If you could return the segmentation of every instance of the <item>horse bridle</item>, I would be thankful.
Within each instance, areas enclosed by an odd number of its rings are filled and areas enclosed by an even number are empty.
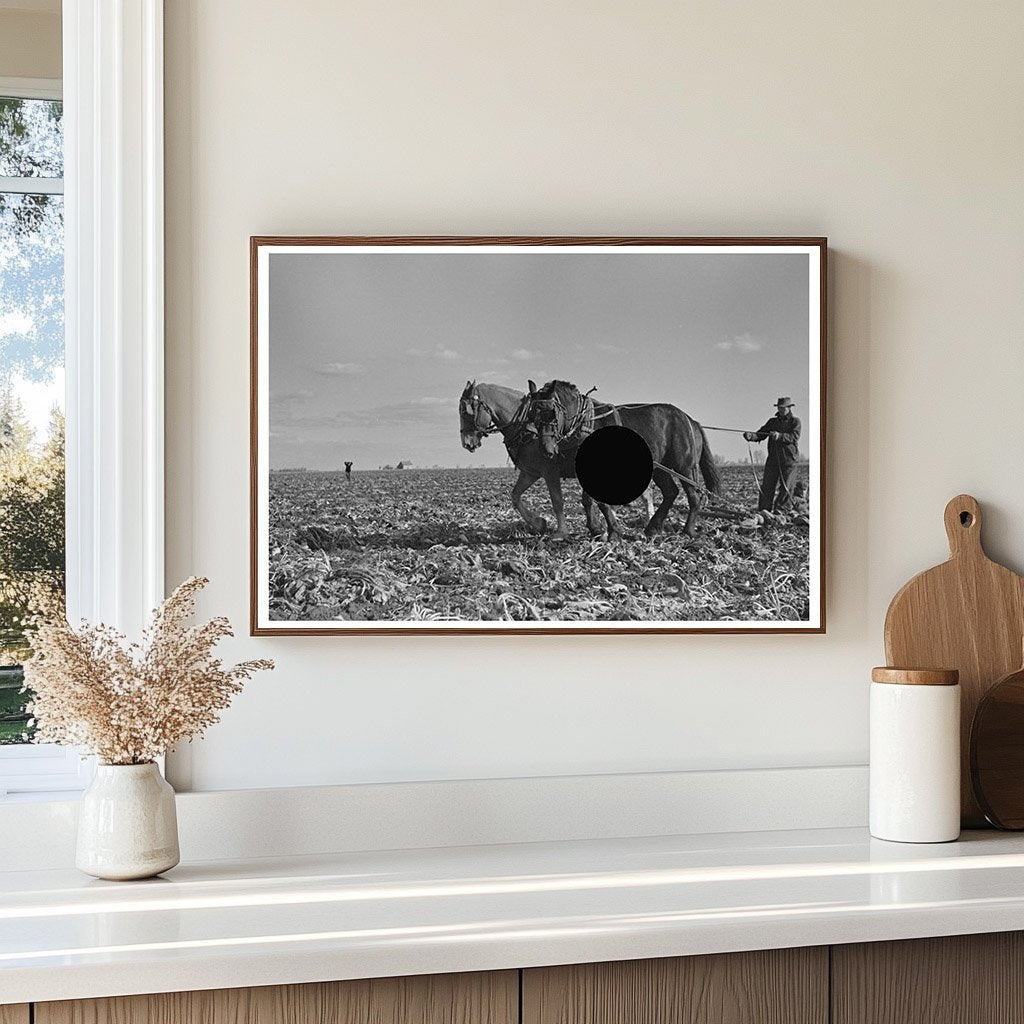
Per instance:
[[[564,420],[564,409],[556,397],[553,395],[542,398],[532,398],[529,419],[537,429],[539,439],[544,440],[546,436],[551,436],[553,447],[559,445],[566,435],[564,431],[560,433],[559,429],[560,421]]]
[[[484,437],[496,432],[500,429],[496,422],[493,412],[480,396],[478,392],[474,386],[472,395],[468,397],[463,397],[460,411],[463,417],[471,417],[473,424],[473,432],[479,436]],[[482,411],[488,419],[482,425],[480,417]]]
[[[577,392],[578,408],[570,418],[565,407],[556,393],[533,400],[530,419],[537,426],[539,436],[542,440],[547,432],[553,436],[552,445],[556,448],[578,431],[586,419],[587,397]],[[550,408],[550,415],[538,416],[541,406]]]

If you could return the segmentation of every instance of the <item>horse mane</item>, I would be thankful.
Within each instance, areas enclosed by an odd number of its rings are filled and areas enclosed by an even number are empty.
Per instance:
[[[501,393],[515,400],[521,400],[524,393],[513,388],[497,384],[484,381],[479,382],[475,379],[468,382],[461,394],[461,398],[467,398],[474,390],[478,390],[482,388],[492,392]]]
[[[536,397],[544,399],[557,398],[564,406],[567,399],[574,394],[581,395],[578,388],[570,382],[562,380],[553,380],[544,384],[538,391]]]
[[[503,393],[508,396],[520,400],[523,396],[523,392],[519,390],[502,385],[485,382],[476,384],[477,389],[483,387],[495,392]]]

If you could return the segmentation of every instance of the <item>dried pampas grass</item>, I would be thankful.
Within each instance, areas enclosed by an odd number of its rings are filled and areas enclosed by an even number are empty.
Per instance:
[[[27,707],[36,720],[35,741],[87,748],[105,764],[120,765],[148,763],[181,741],[199,735],[212,725],[252,673],[274,668],[272,660],[250,660],[226,669],[212,650],[221,639],[234,635],[226,618],[218,617],[203,625],[189,626],[197,595],[209,581],[195,576],[181,584],[155,612],[140,644],[128,644],[125,636],[110,627],[83,622],[76,631],[63,617],[38,620],[32,637],[33,656],[25,663],[25,688],[35,695]]]

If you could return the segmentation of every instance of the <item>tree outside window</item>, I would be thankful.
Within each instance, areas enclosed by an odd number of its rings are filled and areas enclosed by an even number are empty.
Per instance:
[[[63,282],[64,236],[62,104],[58,101],[0,96],[0,745],[31,741],[32,727],[24,708],[29,695],[22,693],[21,661],[32,652],[25,621],[36,609],[63,605],[65,574],[63,370],[64,355]]]

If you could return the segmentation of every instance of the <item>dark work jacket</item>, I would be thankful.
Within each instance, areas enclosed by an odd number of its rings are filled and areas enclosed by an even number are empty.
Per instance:
[[[756,433],[759,440],[764,440],[770,432],[777,432],[781,435],[778,441],[768,439],[768,456],[778,456],[784,464],[793,463],[798,459],[799,451],[799,441],[801,430],[801,421],[793,416],[772,416]]]

